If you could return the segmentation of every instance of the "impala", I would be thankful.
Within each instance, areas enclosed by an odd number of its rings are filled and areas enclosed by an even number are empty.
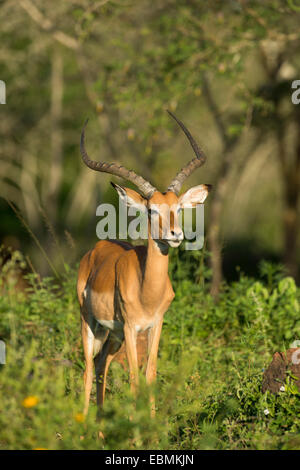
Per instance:
[[[212,186],[203,184],[193,187],[179,196],[180,189],[186,178],[206,161],[206,157],[182,122],[170,112],[187,137],[196,155],[174,178],[165,192],[160,192],[146,180],[134,172],[115,163],[95,162],[90,159],[85,148],[85,124],[81,136],[80,149],[84,163],[93,170],[112,174],[131,182],[139,189],[139,193],[131,189],[112,183],[119,196],[126,204],[148,214],[148,246],[133,246],[128,242],[116,240],[101,240],[81,260],[78,274],[77,291],[81,313],[81,325],[85,364],[84,380],[85,388],[85,400],[84,413],[87,413],[93,381],[93,360],[95,365],[97,392],[97,402],[100,409],[104,401],[107,372],[111,363],[125,341],[126,352],[129,368],[131,390],[136,395],[138,380],[137,334],[148,330],[148,356],[146,370],[146,380],[149,385],[156,379],[157,358],[159,343],[164,315],[175,296],[168,274],[168,247],[178,247],[183,239],[183,232],[179,222],[179,211],[186,206],[193,207],[204,202]],[[152,237],[151,220],[156,220],[159,228],[157,236]],[[155,413],[155,398],[151,395],[151,415]]]

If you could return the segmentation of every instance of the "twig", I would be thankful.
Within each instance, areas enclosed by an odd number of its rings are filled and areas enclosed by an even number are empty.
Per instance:
[[[63,32],[55,29],[53,23],[43,15],[33,3],[29,0],[20,0],[19,4],[36,23],[44,30],[51,33],[54,38],[59,42],[65,46],[76,51],[79,47],[79,43],[77,40]]]

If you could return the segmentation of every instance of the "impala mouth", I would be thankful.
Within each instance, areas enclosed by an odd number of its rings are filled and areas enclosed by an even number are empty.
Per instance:
[[[179,246],[182,242],[184,239],[184,234],[181,232],[177,233],[179,234],[172,233],[168,234],[165,234],[165,236],[163,239],[164,243],[165,243],[171,247],[175,248]],[[169,236],[170,238],[167,237]]]
[[[173,240],[175,239],[158,239],[156,240],[159,244],[160,243],[165,246],[169,246],[173,248],[176,248],[182,243],[183,239]]]
[[[180,240],[164,240],[170,245],[168,246],[173,247],[175,248],[179,246],[182,242],[182,239],[178,239]]]

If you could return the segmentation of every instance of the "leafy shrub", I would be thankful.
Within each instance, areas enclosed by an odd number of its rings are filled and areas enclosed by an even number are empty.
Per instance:
[[[136,407],[128,386],[128,374],[117,364],[112,364],[108,382],[107,398],[100,423],[96,421],[95,393],[93,391],[89,415],[84,419],[81,413],[83,396],[83,357],[80,334],[80,319],[76,296],[76,271],[68,267],[60,283],[49,278],[41,280],[33,275],[28,276],[29,289],[25,293],[5,288],[0,298],[0,338],[6,342],[7,360],[5,365],[0,366],[0,449],[33,449],[39,447],[53,449],[138,449],[142,448],[177,449],[295,449],[300,447],[300,399],[292,377],[288,377],[284,392],[276,396],[261,392],[263,368],[267,366],[274,352],[289,347],[291,342],[300,338],[299,289],[292,278],[286,277],[280,268],[264,263],[261,268],[261,278],[253,279],[241,275],[239,281],[224,286],[219,302],[215,304],[209,294],[209,271],[200,255],[180,253],[172,256],[170,271],[174,281],[176,296],[165,318],[159,355],[158,378],[156,389],[158,413],[155,420],[149,419],[148,390],[141,379],[141,390]],[[100,428],[106,437],[104,441],[97,438]],[[6,273],[2,272],[0,280],[3,284]],[[205,280],[199,278],[200,271]]]

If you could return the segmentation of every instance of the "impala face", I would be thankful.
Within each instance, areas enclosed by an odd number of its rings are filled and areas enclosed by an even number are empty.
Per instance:
[[[135,209],[148,214],[148,231],[153,239],[160,243],[176,248],[180,245],[184,238],[184,234],[180,222],[180,216],[182,209],[187,208],[196,207],[197,204],[203,204],[211,188],[211,185],[200,185],[192,188],[178,197],[174,192],[170,191],[163,193],[156,191],[148,200],[134,190],[111,183],[118,193],[121,200],[129,207],[134,207]]]
[[[180,223],[179,218],[182,208],[178,200],[178,198],[173,192],[168,192],[164,194],[157,192],[153,196],[149,201],[147,205],[149,222],[151,227],[151,234],[152,238],[172,247],[178,247],[184,239],[184,235]]]

